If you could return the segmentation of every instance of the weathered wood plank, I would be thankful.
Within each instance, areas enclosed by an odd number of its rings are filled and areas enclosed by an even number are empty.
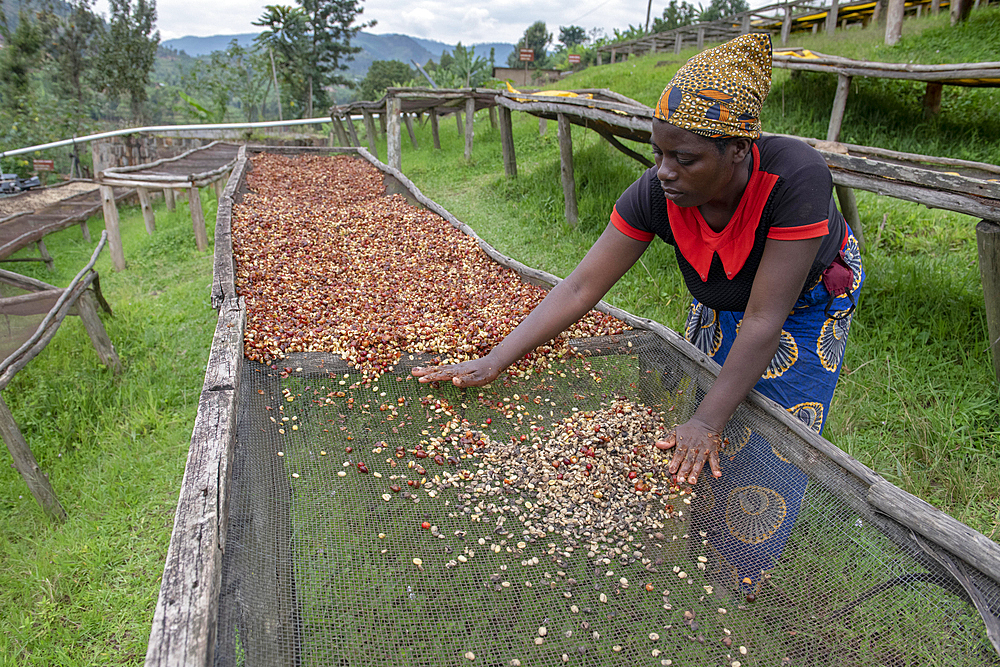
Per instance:
[[[59,287],[47,290],[0,298],[0,315],[7,316],[26,316],[37,315],[49,312],[63,292]]]
[[[925,205],[929,207],[954,211],[983,219],[1000,219],[1000,201],[973,197],[960,193],[944,192],[921,185],[914,185],[910,183],[897,182],[874,176],[856,173],[839,169],[831,169],[834,184],[860,189]]]
[[[843,118],[846,108],[846,103],[850,88],[851,77],[843,74],[838,74],[838,81],[827,132],[827,141],[837,141],[841,130]]]
[[[169,211],[174,211],[176,206],[175,201],[174,190],[169,187],[163,188],[163,193],[166,206]]]
[[[377,157],[377,134],[373,114],[367,110],[362,111],[368,149],[372,155]]]
[[[402,115],[405,123],[412,148],[416,150],[418,149],[418,144],[415,135],[413,126],[412,115],[407,113]]]
[[[441,148],[439,130],[439,123],[437,109],[432,108],[429,112],[432,135],[433,145],[435,149],[440,150]]]
[[[0,435],[3,439],[13,459],[14,467],[18,470],[36,501],[50,518],[63,522],[66,518],[66,514],[53,490],[47,475],[42,472],[30,448],[26,442],[7,405],[0,396]]]
[[[242,342],[245,325],[245,309],[242,303],[229,303],[220,312],[186,465],[145,661],[147,667],[213,665],[222,556],[224,550],[232,456],[235,447],[237,398],[243,357]]]
[[[978,223],[976,230],[979,264],[984,296],[989,344],[997,383],[1000,384],[1000,223],[984,220]]]
[[[839,185],[835,185],[835,191],[840,205],[840,209],[846,221],[853,232],[862,250],[865,245],[864,235],[861,218],[856,199],[853,189]]]
[[[859,176],[867,175],[909,184],[916,184],[929,189],[972,195],[977,198],[1000,202],[1000,182],[993,183],[986,180],[941,172],[916,166],[898,165],[871,159],[855,157],[821,150],[823,156],[831,170],[840,170],[849,171]]]

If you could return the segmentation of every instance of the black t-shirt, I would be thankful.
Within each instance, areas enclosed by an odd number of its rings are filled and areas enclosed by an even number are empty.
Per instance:
[[[786,137],[766,137],[756,141],[752,147],[753,167],[749,181],[736,213],[722,232],[715,232],[707,224],[696,207],[679,207],[665,199],[654,168],[648,170],[626,190],[616,204],[610,220],[620,231],[637,240],[651,241],[655,235],[674,247],[687,288],[698,301],[715,310],[745,311],[766,239],[791,240],[824,237],[803,289],[812,288],[846,242],[847,226],[833,199],[831,175],[823,157],[806,143]]]

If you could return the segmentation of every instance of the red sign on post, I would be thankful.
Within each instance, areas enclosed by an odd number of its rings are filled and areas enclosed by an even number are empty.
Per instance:
[[[579,64],[581,61],[581,56],[578,54],[569,54],[568,57],[568,62],[571,64]]]
[[[53,172],[55,169],[54,164],[54,160],[50,159],[33,159],[33,165],[34,171],[38,172],[45,171]]]
[[[519,49],[519,60],[521,61],[530,62],[534,60],[534,53],[533,49]]]

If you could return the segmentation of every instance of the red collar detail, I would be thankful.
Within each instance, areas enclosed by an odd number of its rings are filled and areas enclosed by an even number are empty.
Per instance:
[[[743,267],[754,245],[756,231],[759,225],[763,209],[779,176],[760,171],[760,158],[758,149],[755,143],[752,147],[753,170],[738,207],[730,221],[721,232],[716,232],[710,228],[697,207],[680,207],[667,199],[667,205],[669,222],[675,242],[682,255],[697,271],[702,281],[706,283],[713,256],[718,253],[728,279],[732,279]]]

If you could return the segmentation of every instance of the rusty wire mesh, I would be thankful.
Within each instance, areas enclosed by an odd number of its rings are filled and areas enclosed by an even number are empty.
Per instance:
[[[216,665],[967,665],[1000,664],[986,637],[983,621],[951,575],[900,536],[906,531],[866,506],[862,485],[839,466],[812,453],[802,502],[790,499],[775,516],[767,491],[781,486],[799,447],[763,410],[744,402],[729,426],[725,471],[742,491],[722,499],[704,477],[692,492],[671,486],[651,442],[664,429],[689,416],[714,377],[652,333],[637,330],[609,337],[574,341],[586,353],[500,379],[485,389],[430,388],[409,378],[409,369],[428,357],[405,357],[375,380],[330,353],[293,353],[267,364],[247,360],[244,368],[215,650]],[[744,556],[721,537],[740,534],[752,542],[778,531],[781,541],[754,578],[744,579]],[[972,577],[994,612],[1000,607],[1000,592],[992,580],[976,572]]]

